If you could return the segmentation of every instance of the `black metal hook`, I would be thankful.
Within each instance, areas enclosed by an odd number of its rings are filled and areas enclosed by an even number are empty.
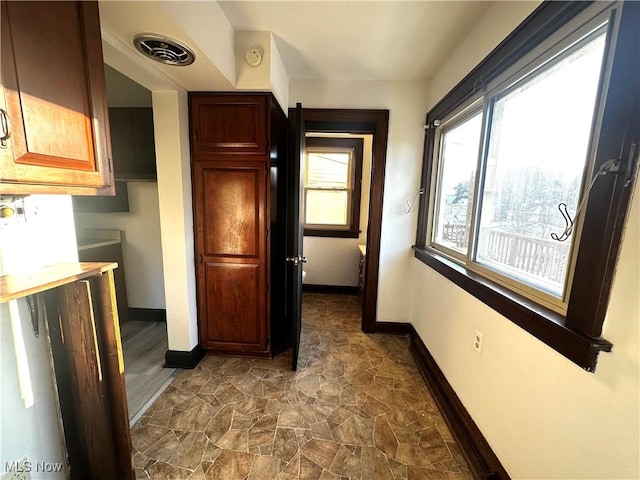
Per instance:
[[[558,241],[563,242],[567,240],[571,236],[573,229],[574,225],[574,221],[569,214],[567,204],[563,202],[558,205],[558,209],[560,212],[565,222],[565,228],[563,232],[559,235],[555,233],[551,233],[550,235],[552,239]]]

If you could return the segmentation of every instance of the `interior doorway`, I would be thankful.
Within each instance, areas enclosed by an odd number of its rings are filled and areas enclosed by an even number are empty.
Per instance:
[[[389,112],[388,110],[325,109],[303,108],[303,115],[305,126],[305,130],[313,135],[326,135],[363,137],[370,136],[371,140],[371,170],[366,234],[365,238],[366,252],[364,269],[362,318],[361,325],[362,331],[372,333],[377,331],[377,299],[383,199]],[[289,116],[291,121],[295,121],[295,110],[289,109]],[[363,189],[362,196],[367,195]]]
[[[333,293],[363,297],[365,283],[368,221],[371,185],[372,147],[373,134],[306,132],[306,154],[304,159],[303,198],[301,215],[304,227],[304,255],[307,260],[304,267],[306,273],[303,286],[305,292]]]

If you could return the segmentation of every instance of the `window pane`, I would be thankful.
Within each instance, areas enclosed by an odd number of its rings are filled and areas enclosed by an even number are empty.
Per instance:
[[[349,188],[349,161],[351,157],[350,153],[343,152],[339,153],[319,152],[308,152],[307,157],[306,182],[306,187],[319,188]]]
[[[504,274],[561,297],[569,263],[571,241],[560,242],[550,239],[551,232],[559,234],[564,230],[565,222],[558,209],[559,203],[565,203],[573,217],[578,202],[581,183],[586,161],[605,40],[603,34],[564,58],[564,59],[495,100],[491,121],[476,260]]]
[[[437,209],[435,213],[434,232],[434,242],[465,254],[467,253],[471,217],[474,180],[477,163],[481,128],[482,114],[478,113],[468,120],[443,134],[440,160],[441,176],[438,190]]]
[[[305,224],[320,225],[347,225],[348,199],[348,195],[347,191],[318,190],[306,190],[305,209],[306,215],[305,220]]]

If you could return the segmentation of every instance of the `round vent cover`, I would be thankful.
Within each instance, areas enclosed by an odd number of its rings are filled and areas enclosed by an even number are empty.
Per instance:
[[[133,42],[136,48],[145,55],[159,62],[169,65],[184,66],[192,64],[195,59],[195,55],[187,47],[176,41],[162,36],[150,34],[139,34],[134,37]]]

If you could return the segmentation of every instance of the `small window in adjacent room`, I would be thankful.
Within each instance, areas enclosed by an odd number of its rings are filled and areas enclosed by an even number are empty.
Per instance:
[[[637,24],[639,9],[635,2],[582,4],[546,2],[428,114],[423,184],[427,193],[421,202],[415,255],[442,274],[587,370],[594,370],[598,351],[609,351],[612,345],[600,337],[621,233],[637,161],[640,126],[638,79],[639,47]]]
[[[363,142],[362,138],[307,137],[306,144],[303,205],[305,236],[315,236],[357,238],[359,234],[361,182],[362,170]]]

